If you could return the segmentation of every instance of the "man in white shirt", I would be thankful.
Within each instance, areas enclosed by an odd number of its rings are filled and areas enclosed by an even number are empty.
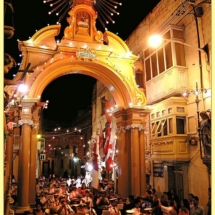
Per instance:
[[[76,187],[77,188],[81,187],[82,183],[81,182],[81,177],[79,175],[77,179],[74,183]]]

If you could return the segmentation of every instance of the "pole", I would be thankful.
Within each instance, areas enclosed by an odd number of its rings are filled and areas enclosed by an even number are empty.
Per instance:
[[[195,102],[196,102],[197,110],[196,109],[197,113],[198,127],[198,132],[200,147],[200,156],[202,160],[202,150],[201,135],[200,126],[199,111],[199,102],[198,93],[196,93],[196,97]],[[196,92],[198,92],[198,82],[196,82]]]

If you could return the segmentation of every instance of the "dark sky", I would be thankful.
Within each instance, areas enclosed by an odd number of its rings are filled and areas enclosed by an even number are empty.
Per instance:
[[[83,109],[90,107],[92,90],[95,80],[90,77],[82,75],[68,75],[57,79],[47,86],[42,95],[42,101],[49,100],[49,108],[44,111],[44,118],[59,121],[71,121],[79,108]],[[17,63],[20,63],[22,59],[19,55],[17,39],[22,40],[27,40],[38,30],[46,26],[54,24],[58,21],[58,17],[54,15],[48,15],[50,8],[49,4],[44,4],[42,0],[11,0],[14,8],[13,20],[15,31],[14,37],[5,41],[4,51],[9,54],[15,59]],[[141,21],[154,7],[160,0],[153,0],[147,1],[135,0],[131,1],[127,0],[121,0],[122,4],[117,10],[121,15],[114,15],[115,24],[111,24],[107,25],[108,30],[114,33],[117,33],[124,41],[128,37]],[[18,67],[11,69],[8,77],[10,77],[17,72]],[[63,30],[67,25],[65,17],[61,22],[61,29]],[[97,29],[103,32],[105,31],[97,21]],[[59,39],[62,35],[62,32],[59,36]]]

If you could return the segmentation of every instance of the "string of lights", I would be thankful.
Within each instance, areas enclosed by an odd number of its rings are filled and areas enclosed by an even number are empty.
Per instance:
[[[60,127],[54,129],[54,132],[45,132],[43,136],[45,137],[46,136],[62,136],[67,134],[78,133],[76,132],[80,133],[84,130],[91,128],[93,126],[89,126],[79,129],[76,128],[72,130],[74,131],[70,131],[69,129],[66,129],[66,131],[61,131],[59,130],[61,130]],[[56,133],[59,132],[59,131],[62,133]]]
[[[114,24],[116,22],[111,18],[115,15],[113,14],[119,15],[120,13],[116,10],[118,6],[120,6],[123,4],[120,2],[117,1],[119,0],[108,0],[110,1],[102,0],[93,0],[95,1],[91,1],[93,5],[93,8],[97,11],[98,15],[98,19],[102,26],[106,29],[106,24],[109,24],[110,22]],[[55,13],[56,16],[59,16],[58,22],[56,23],[60,23],[72,7],[76,5],[76,1],[74,0],[44,0],[43,3],[50,3],[50,7],[52,8],[54,8],[47,13],[50,15],[54,13]]]

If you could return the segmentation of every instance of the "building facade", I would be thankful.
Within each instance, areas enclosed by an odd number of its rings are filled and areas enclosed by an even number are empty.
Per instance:
[[[211,1],[180,1],[162,0],[157,5],[136,28],[126,41],[127,44],[134,54],[139,55],[139,58],[135,65],[135,69],[136,81],[140,88],[146,93],[147,105],[151,110],[148,123],[149,130],[147,138],[146,151],[146,159],[149,163],[150,169],[148,173],[148,177],[149,182],[160,194],[174,188],[180,198],[187,198],[188,193],[192,193],[200,198],[200,204],[207,210],[208,189],[211,185],[210,159],[211,155],[205,151],[204,144],[204,140],[200,140],[202,124],[201,111],[209,111],[205,113],[210,117],[211,105],[211,12]],[[156,48],[150,47],[148,43],[150,36],[157,34],[163,36],[163,43]],[[194,136],[196,141],[190,142]]]

